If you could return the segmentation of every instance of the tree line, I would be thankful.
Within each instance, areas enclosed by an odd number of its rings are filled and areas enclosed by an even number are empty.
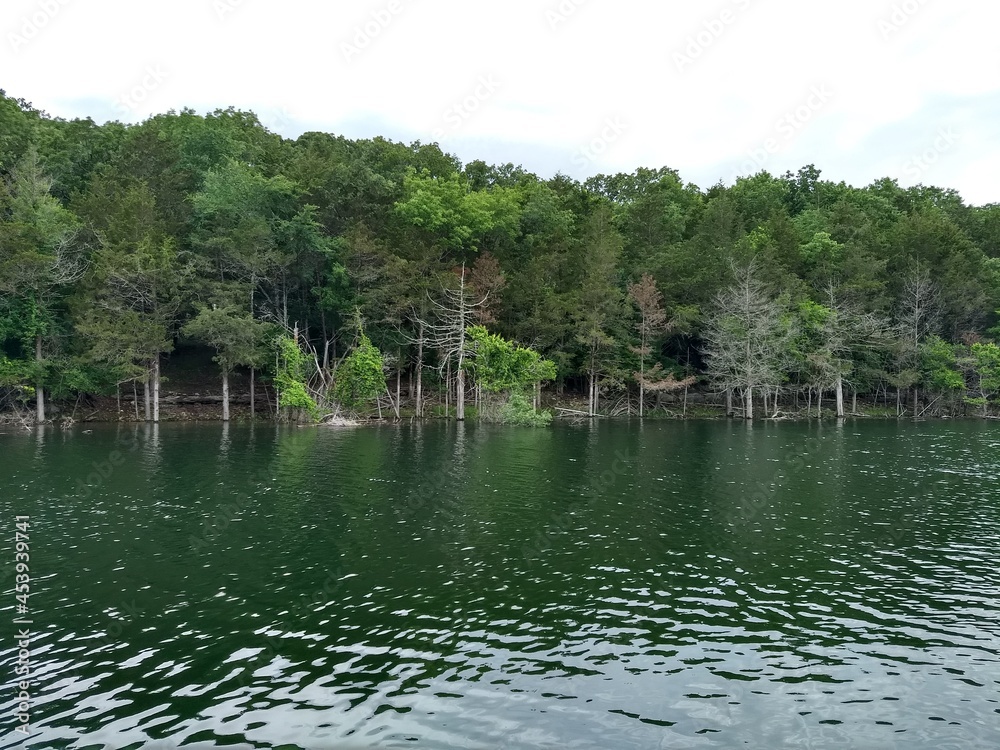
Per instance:
[[[663,406],[663,395],[691,388],[718,394],[733,414],[774,416],[795,407],[820,414],[826,402],[839,415],[856,410],[859,397],[899,413],[979,413],[988,416],[1000,393],[997,309],[1000,305],[1000,205],[968,206],[956,191],[923,185],[905,189],[888,177],[861,188],[824,180],[813,165],[777,177],[765,172],[702,190],[668,167],[574,180],[560,174],[546,180],[512,164],[463,163],[434,144],[349,139],[315,131],[290,140],[268,131],[251,111],[167,112],[135,125],[54,118],[0,91],[0,410],[29,409],[44,421],[49,401],[132,391],[149,419],[158,419],[161,365],[179,345],[198,344],[214,352],[228,419],[229,376],[238,368],[278,392],[281,407],[314,413],[410,406],[418,417],[428,412],[428,379],[459,419],[469,403],[496,415],[513,403],[539,407],[543,388],[582,401],[588,414],[643,414]]]

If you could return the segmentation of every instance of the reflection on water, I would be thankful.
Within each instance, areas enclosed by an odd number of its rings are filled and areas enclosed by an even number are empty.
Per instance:
[[[1000,625],[997,618],[1000,433],[981,423],[796,425],[646,422],[532,430],[437,424],[343,430],[264,426],[132,425],[0,434],[0,511],[32,515],[35,694],[32,747],[540,748],[855,747],[960,748],[1000,746]],[[1,748],[14,745],[10,685],[3,695]],[[1,645],[6,675],[16,656],[9,637]],[[10,575],[0,620],[13,618]]]

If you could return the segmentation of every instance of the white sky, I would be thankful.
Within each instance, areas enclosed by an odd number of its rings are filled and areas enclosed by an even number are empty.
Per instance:
[[[255,111],[267,127],[291,138],[312,129],[359,137],[436,141],[461,159],[520,164],[544,178],[560,172],[582,179],[595,174],[669,165],[701,188],[764,168],[776,175],[814,162],[826,178],[861,186],[885,176],[957,189],[973,205],[1000,201],[1000,4],[978,0],[716,0],[708,3],[636,0],[384,0],[349,2],[238,0],[3,0],[0,16],[0,87],[57,116],[138,122],[151,114],[188,106],[202,112],[229,105]]]

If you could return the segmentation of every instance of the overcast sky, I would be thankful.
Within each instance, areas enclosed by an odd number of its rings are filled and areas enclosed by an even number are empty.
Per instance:
[[[288,137],[316,129],[358,138],[435,141],[464,161],[514,162],[546,178],[560,171],[581,180],[593,174],[667,165],[701,187],[765,169],[776,175],[814,162],[826,178],[863,186],[882,176],[958,189],[970,204],[1000,202],[1000,4],[978,0],[837,0],[720,0],[713,2],[614,0],[385,0],[349,2],[250,0],[4,0],[0,13],[0,87],[56,116],[139,122],[151,114],[187,106],[202,112],[229,106],[255,111],[266,126]]]

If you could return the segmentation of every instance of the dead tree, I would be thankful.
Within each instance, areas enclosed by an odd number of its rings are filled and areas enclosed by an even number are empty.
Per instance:
[[[754,416],[753,401],[755,390],[769,387],[776,388],[781,381],[787,361],[793,330],[780,304],[775,300],[760,277],[756,263],[752,260],[744,266],[732,263],[733,283],[717,295],[708,318],[704,336],[706,343],[705,353],[710,377],[722,389],[735,389],[743,395],[745,419],[752,420]]]
[[[447,371],[446,392],[450,393],[450,373],[454,364],[456,391],[456,420],[463,421],[465,417],[465,377],[464,362],[468,354],[466,328],[475,323],[476,312],[486,302],[488,294],[474,301],[466,281],[466,270],[464,264],[456,272],[458,276],[458,287],[443,289],[443,301],[431,300],[435,315],[433,321],[417,320],[421,334],[418,340],[418,366],[421,366],[423,343],[440,352],[439,371],[443,376]],[[420,380],[418,376],[417,386],[419,399]]]
[[[631,351],[639,356],[640,370],[635,376],[639,386],[639,417],[644,417],[644,403],[647,386],[646,367],[647,359],[652,352],[650,341],[658,334],[665,332],[669,327],[666,314],[662,307],[662,297],[656,286],[655,281],[649,274],[644,274],[641,280],[628,286],[628,295],[640,312],[640,318],[636,325],[640,341],[639,347],[630,347]],[[650,376],[654,380],[660,376],[651,372]]]

